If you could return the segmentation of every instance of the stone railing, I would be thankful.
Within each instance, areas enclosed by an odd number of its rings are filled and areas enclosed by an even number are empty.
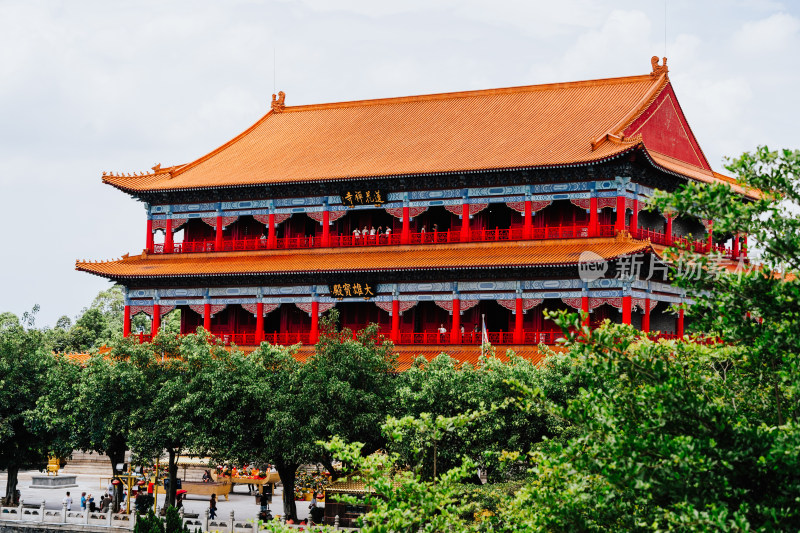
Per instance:
[[[43,530],[50,529],[46,526],[58,524],[58,530],[81,531],[95,530],[99,527],[123,530],[133,530],[138,517],[137,513],[113,513],[109,511],[67,510],[66,504],[62,504],[61,509],[47,509],[44,500],[39,504],[21,502],[18,506],[0,506],[0,530],[10,527],[18,527],[23,523],[27,526],[41,526]],[[255,519],[241,520],[235,518],[234,511],[230,511],[229,517],[210,518],[208,508],[203,516],[186,516],[181,508],[180,514],[189,531],[201,530],[207,532],[211,531],[223,533],[254,533],[272,531],[269,523],[264,523],[258,531]],[[313,531],[317,527],[305,525],[286,525],[282,518],[281,523],[284,527],[297,528]],[[352,531],[357,529],[339,527],[339,518],[337,515],[333,528]]]

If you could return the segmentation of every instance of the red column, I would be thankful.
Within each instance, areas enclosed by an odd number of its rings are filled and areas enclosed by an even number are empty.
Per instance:
[[[707,245],[709,254],[713,249],[713,220],[708,220],[708,241]]]
[[[211,331],[211,303],[204,303],[204,321],[203,326],[206,331],[210,333]]]
[[[124,309],[123,332],[123,337],[129,337],[131,332],[131,323],[130,306],[125,304]]]
[[[642,331],[646,333],[650,333],[650,297],[644,299],[644,313],[642,321]]]
[[[745,258],[749,257],[748,256],[748,248],[747,241],[748,237],[746,233],[745,235],[744,233],[742,242],[741,255]]]
[[[734,259],[738,259],[739,255],[739,246],[740,236],[737,232],[734,236],[732,246],[732,258]]]
[[[590,206],[589,237],[595,237],[599,236],[599,221],[598,204],[598,200],[594,192],[593,195],[590,199]]]
[[[392,313],[391,340],[395,343],[399,343],[399,334],[400,318],[399,301],[395,298],[392,302]]]
[[[462,203],[462,225],[461,229],[460,242],[470,242],[470,233],[469,210],[469,203]]]
[[[263,302],[257,302],[256,311],[257,316],[256,317],[256,329],[255,340],[258,345],[263,341],[264,335],[264,323]]]
[[[154,237],[152,225],[152,219],[148,217],[147,222],[147,229],[146,248],[148,253],[153,253],[154,249]]]
[[[215,235],[215,251],[223,251],[223,220],[222,216],[218,214],[216,218]]]
[[[151,330],[151,334],[154,338],[156,336],[160,327],[160,304],[154,304],[153,309],[152,321]]]
[[[684,333],[684,309],[679,309],[679,310],[677,322],[677,334],[679,337],[683,337]]]
[[[452,311],[453,309],[452,318],[451,343],[456,344],[461,344],[460,317],[460,300],[458,296],[454,296],[452,302]]]
[[[581,298],[581,306],[582,310],[586,315],[583,321],[583,325],[587,327],[590,325],[589,312],[589,299],[588,295],[583,295]]]
[[[323,227],[322,236],[322,247],[330,247],[330,211],[326,208],[323,212],[323,219],[322,223]]]
[[[319,305],[318,301],[312,301],[311,310],[311,322],[310,343],[316,343],[318,339],[319,335]]]
[[[514,341],[515,344],[522,344],[524,339],[523,320],[524,316],[523,309],[523,302],[522,298],[518,296],[515,302],[515,318]]]
[[[631,310],[632,304],[632,300],[630,295],[628,296],[623,296],[622,301],[622,323],[630,325],[632,323],[631,316],[632,308]]]
[[[618,195],[616,198],[616,212],[615,229],[615,233],[625,230],[626,199],[624,195]]]
[[[276,236],[275,217],[273,212],[269,213],[268,226],[269,224],[268,233],[268,248],[272,249],[276,248],[277,242]]]
[[[630,231],[633,236],[636,236],[638,231],[638,222],[639,202],[638,197],[633,200],[633,207],[631,220],[630,225]]]
[[[164,253],[173,253],[173,241],[172,222],[171,215],[168,215],[166,222],[165,234],[164,249]]]
[[[410,228],[410,211],[408,206],[404,204],[403,209],[402,229],[401,234],[401,244],[410,244],[410,237],[411,233]]]
[[[666,237],[667,245],[673,245],[673,237],[672,233],[673,223],[673,219],[672,215],[666,215],[666,228],[665,233]]]
[[[525,203],[523,239],[530,239],[532,236],[532,203],[530,200],[526,200]]]

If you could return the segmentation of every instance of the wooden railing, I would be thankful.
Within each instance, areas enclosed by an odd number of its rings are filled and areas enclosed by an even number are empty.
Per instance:
[[[435,331],[427,332],[401,332],[395,344],[400,345],[480,345],[482,341],[482,332],[465,332],[460,335],[460,340],[454,340],[450,332],[442,333]],[[296,332],[294,333],[264,333],[263,341],[276,345],[291,345],[299,343],[310,344],[310,332]],[[553,345],[563,334],[557,331],[526,331],[522,333],[521,345],[535,345],[542,344]],[[218,333],[213,335],[222,345],[253,346],[257,345],[255,333]],[[487,333],[489,344],[498,345],[516,344],[514,331],[500,331]],[[651,332],[644,335],[653,340],[675,340],[680,338],[676,333]],[[139,333],[132,335],[140,344],[152,341],[152,335]],[[357,333],[353,330],[353,339]]]
[[[172,251],[167,252],[163,244],[154,244],[154,253],[195,253],[222,251],[250,251],[271,249],[268,238],[265,236],[249,239],[224,240],[221,249],[217,249],[215,240],[189,241],[174,243]],[[344,235],[330,235],[329,240],[329,247],[354,247],[400,245],[402,239],[399,233],[360,236]],[[588,225],[557,225],[531,228],[530,240],[585,238],[589,236]],[[499,242],[525,239],[525,230],[521,227],[506,229],[470,229],[469,242]],[[410,234],[410,244],[446,244],[463,242],[461,230],[456,228],[445,231],[414,232]],[[276,238],[274,249],[306,249],[323,247],[322,235]],[[614,236],[614,225],[600,225],[600,236]]]

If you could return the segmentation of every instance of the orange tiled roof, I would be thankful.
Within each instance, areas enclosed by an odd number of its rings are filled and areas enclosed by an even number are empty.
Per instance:
[[[367,247],[359,250],[343,248],[191,254],[140,255],[104,262],[76,261],[76,269],[112,279],[162,277],[221,276],[243,274],[270,274],[387,271],[413,269],[488,269],[495,268],[576,264],[583,252],[590,251],[607,260],[652,249],[649,243],[621,235],[613,238],[603,238],[533,241],[521,241],[410,246]]]
[[[653,101],[669,83],[665,70],[646,75],[575,82],[325,104],[278,107],[228,143],[187,165],[162,169],[140,176],[103,175],[104,181],[126,191],[178,190],[272,183],[301,182],[369,177],[560,165],[600,161],[641,145],[641,135],[626,139],[623,132]]]
[[[647,154],[655,164],[667,170],[693,179],[699,181],[707,183],[723,182],[731,185],[732,189],[737,192],[752,198],[759,198],[762,193],[754,189],[746,189],[737,184],[736,180],[728,176],[687,163],[666,155],[650,150]]]

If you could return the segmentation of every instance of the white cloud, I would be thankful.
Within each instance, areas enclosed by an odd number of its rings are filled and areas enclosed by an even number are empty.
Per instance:
[[[787,48],[796,46],[800,29],[800,20],[792,15],[783,13],[777,13],[759,21],[745,23],[733,37],[733,44],[737,51],[749,55],[755,55],[769,53],[784,52]]]

